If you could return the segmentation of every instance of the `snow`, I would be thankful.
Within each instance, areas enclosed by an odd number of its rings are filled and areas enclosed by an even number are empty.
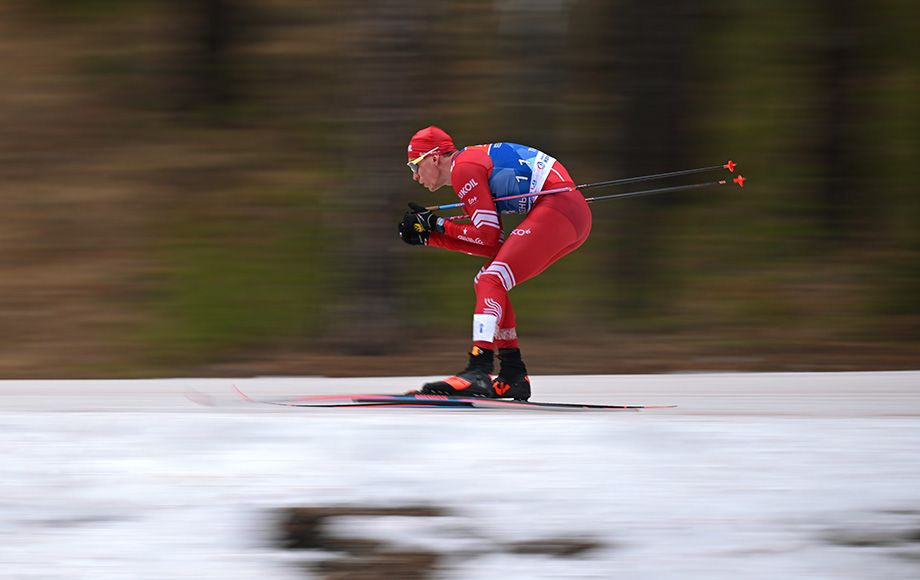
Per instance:
[[[111,381],[0,381],[0,579],[301,579],[311,577],[305,564],[335,556],[329,552],[284,550],[278,546],[278,510],[289,507],[431,505],[448,510],[444,517],[340,517],[329,524],[336,534],[428,549],[444,554],[437,577],[455,579],[613,578],[698,579],[865,579],[920,578],[920,372],[878,373],[724,374],[534,377],[535,400],[627,404],[678,404],[676,409],[605,413],[443,409],[300,409],[244,404],[233,397],[232,384],[258,397],[356,392],[402,392],[427,377],[333,379],[312,377]],[[595,540],[602,547],[572,557],[511,553],[507,543],[560,538]]]

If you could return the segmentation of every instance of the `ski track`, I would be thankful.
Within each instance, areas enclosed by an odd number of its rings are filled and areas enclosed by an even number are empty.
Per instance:
[[[0,381],[0,578],[12,580],[65,579],[309,579],[304,565],[330,554],[277,548],[277,509],[287,507],[432,505],[447,509],[448,517],[341,517],[331,524],[337,534],[433,550],[444,554],[438,577],[454,579],[533,578],[773,579],[778,578],[862,579],[920,578],[920,372],[870,373],[704,374],[533,377],[536,401],[675,405],[679,408],[625,413],[533,412],[457,409],[302,409],[245,403],[233,394],[234,383],[256,398],[356,392],[400,393],[425,381],[427,377],[354,379],[301,378],[177,379],[124,381]],[[603,547],[572,558],[509,553],[501,544],[552,538],[589,538]]]

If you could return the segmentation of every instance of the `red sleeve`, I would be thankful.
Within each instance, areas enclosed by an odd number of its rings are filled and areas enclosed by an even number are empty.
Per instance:
[[[432,234],[428,244],[487,257],[494,257],[503,241],[501,220],[494,204],[488,182],[489,175],[492,169],[492,162],[485,150],[479,147],[471,147],[458,154],[451,170],[452,187],[464,204],[464,212],[473,224],[459,223],[449,220],[444,223],[445,230],[443,234]]]
[[[480,244],[450,237],[435,232],[431,232],[428,243],[429,246],[439,247],[472,255],[480,256],[488,258],[494,258],[501,246],[501,242],[492,246],[487,246]]]

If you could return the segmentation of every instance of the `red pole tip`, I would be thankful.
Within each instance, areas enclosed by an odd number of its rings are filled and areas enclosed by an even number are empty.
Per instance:
[[[733,161],[729,159],[727,163],[723,165],[723,168],[727,168],[730,172],[734,172],[734,167],[735,169],[736,165]]]
[[[738,184],[738,186],[742,188],[744,187],[744,183],[747,179],[743,177],[740,173],[737,177],[732,180],[733,182]]]

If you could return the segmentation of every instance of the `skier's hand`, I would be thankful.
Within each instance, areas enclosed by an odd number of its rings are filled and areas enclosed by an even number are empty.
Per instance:
[[[410,210],[404,216],[403,223],[421,233],[423,231],[434,231],[440,233],[444,233],[443,219],[424,207],[413,202],[408,203]]]
[[[410,245],[427,245],[430,233],[426,231],[416,231],[412,224],[407,225],[405,220],[399,223],[398,228],[400,238],[406,243]]]

